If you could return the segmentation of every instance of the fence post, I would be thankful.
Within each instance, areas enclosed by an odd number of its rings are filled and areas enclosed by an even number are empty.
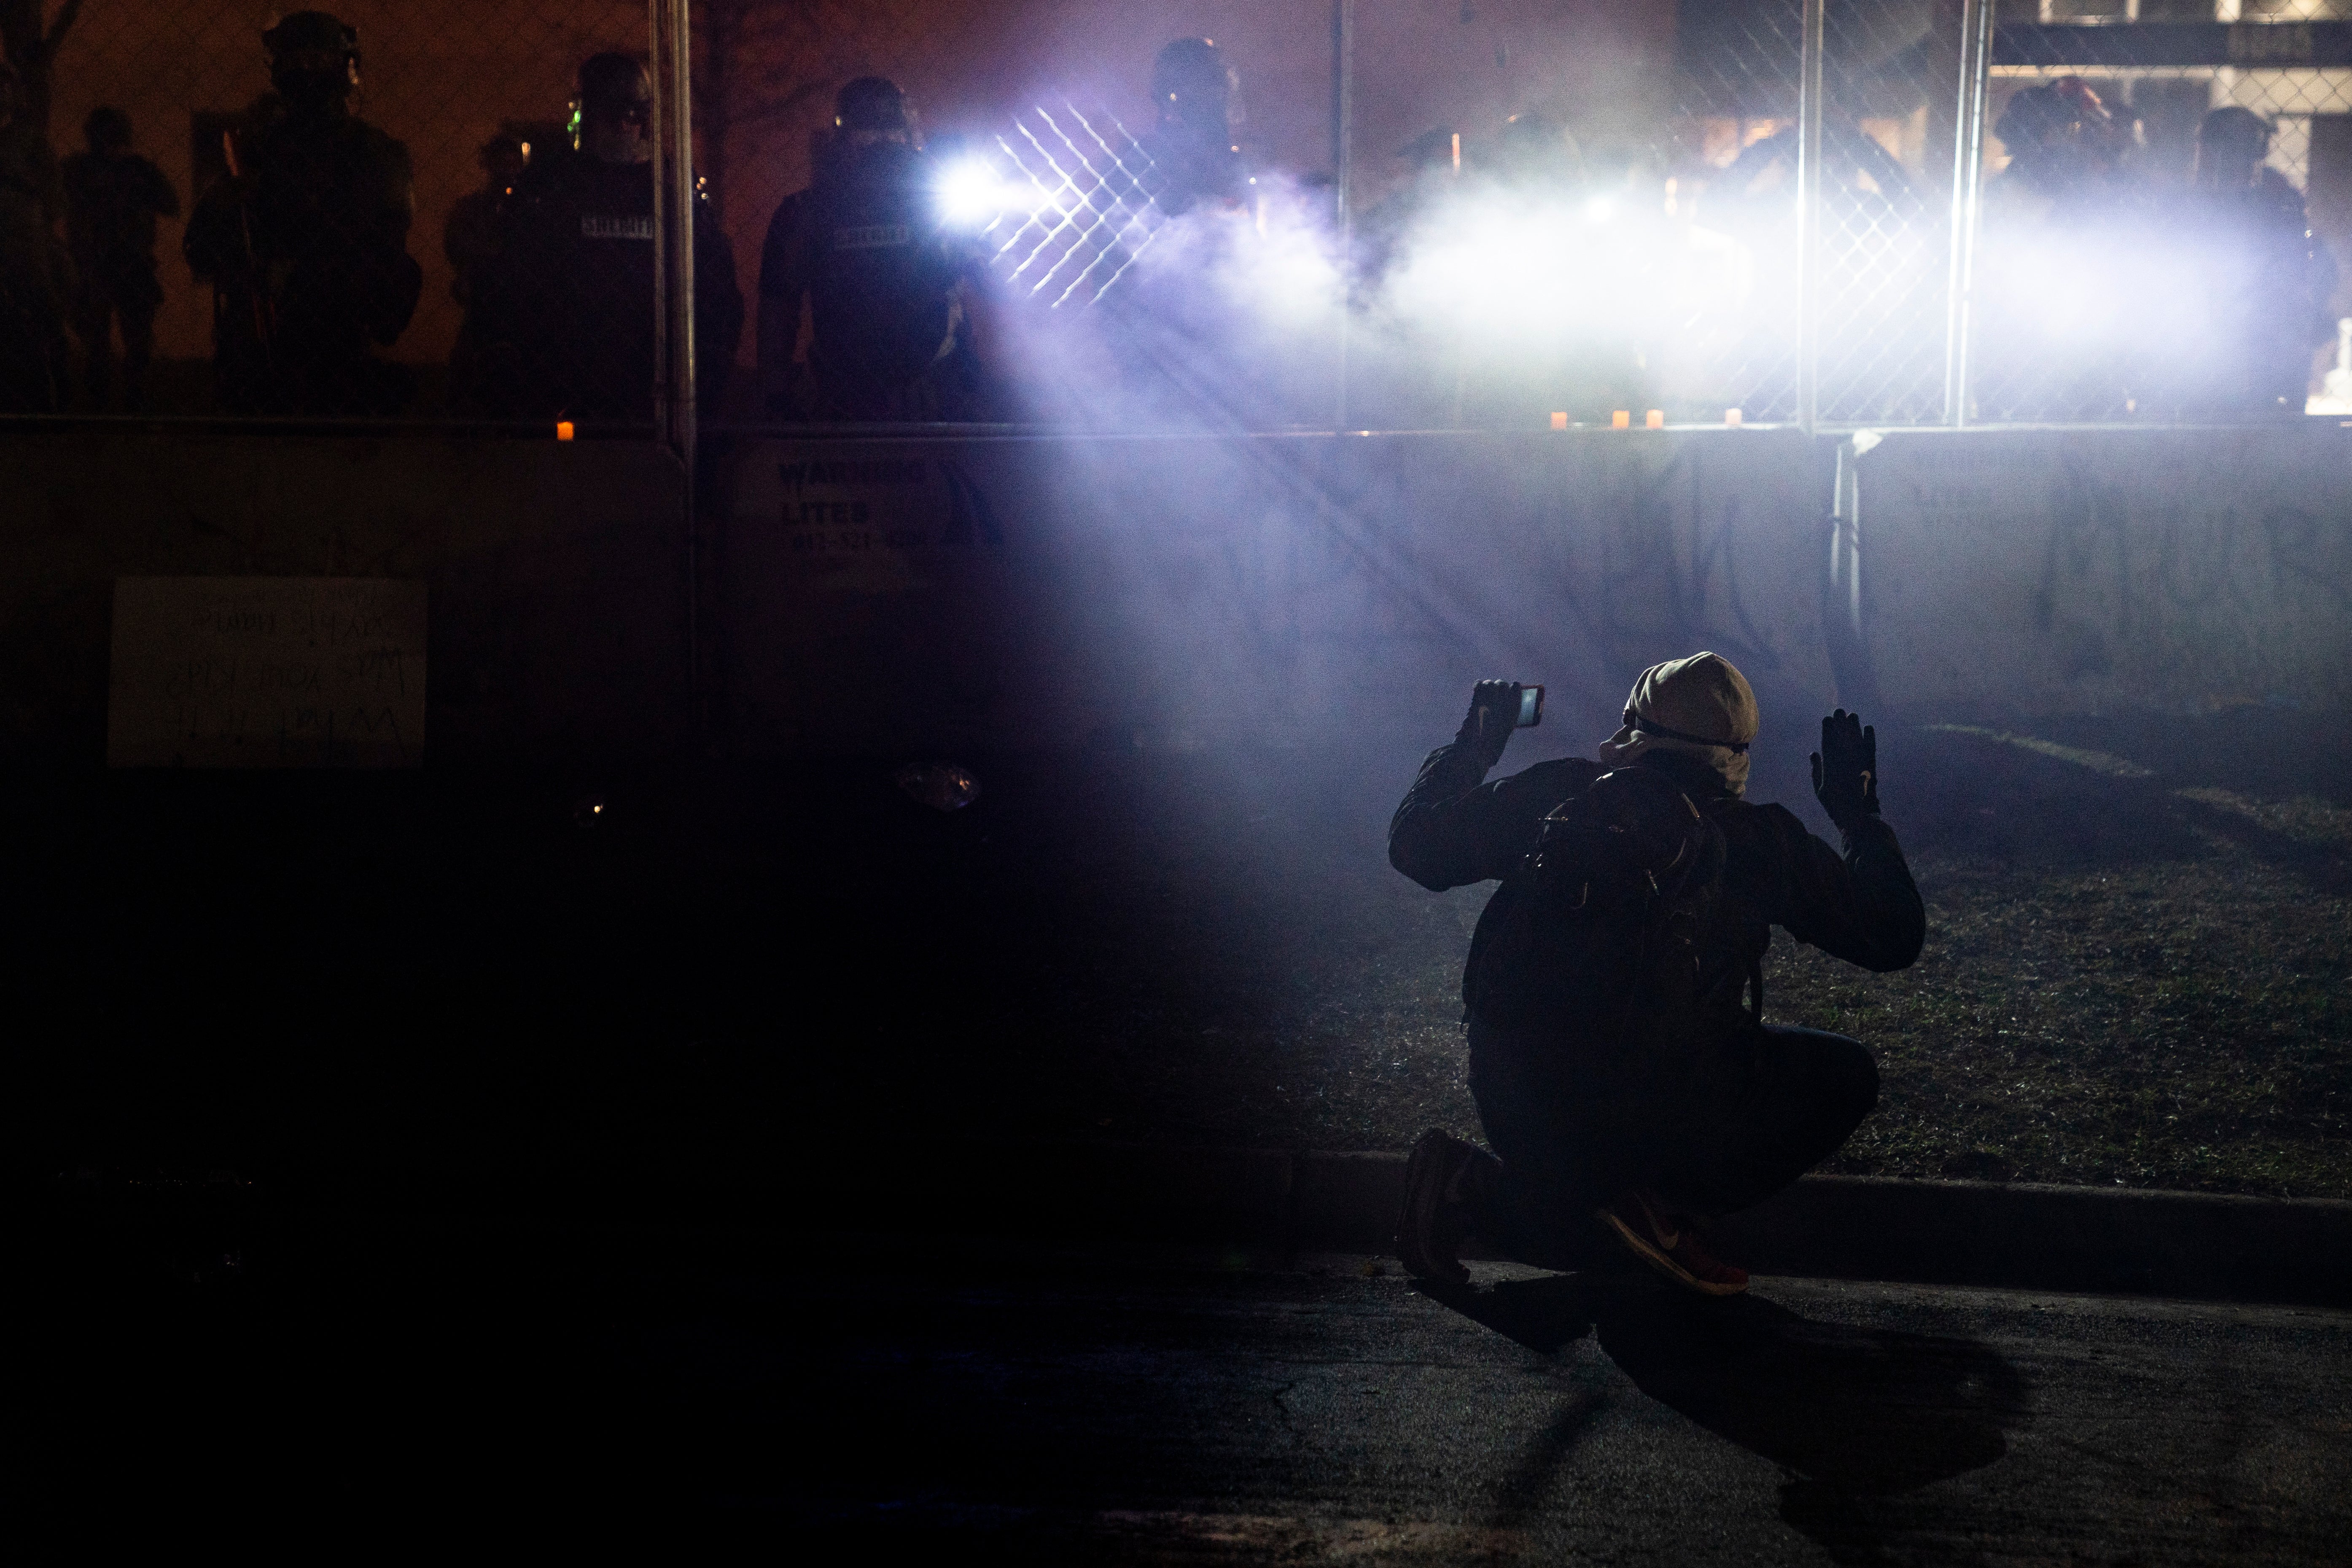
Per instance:
[[[667,85],[662,66],[667,0],[648,0],[648,49],[646,64],[654,95],[654,122],[650,128],[653,156],[653,301],[654,385],[650,388],[656,440],[666,445],[671,440],[668,355],[669,289],[667,255],[670,224],[665,176],[667,163],[662,137],[667,124]]]
[[[1948,287],[1945,423],[1956,428],[1968,423],[1969,352],[1973,325],[1973,259],[1979,210],[1984,121],[1989,79],[1993,0],[1963,0],[1954,164],[1949,220],[1950,268]]]
[[[699,559],[696,488],[698,430],[694,315],[694,186],[689,47],[690,0],[649,0],[649,68],[654,92],[653,151],[656,419],[657,438],[677,452],[683,466],[686,533],[684,558],[688,655],[688,696],[698,726],[700,719]]]
[[[672,433],[690,476],[694,470],[698,437],[698,353],[693,306],[696,279],[695,226],[697,194],[693,155],[689,0],[669,0],[671,18],[670,70],[671,141],[677,153],[672,170],[674,231],[672,244],[674,287],[670,301],[673,355],[673,397],[677,410]]]
[[[1799,220],[1798,422],[1811,435],[1818,418],[1822,251],[1820,216],[1823,193],[1822,104],[1825,0],[1802,0],[1798,166]]]
[[[1349,423],[1349,341],[1352,296],[1352,127],[1354,0],[1333,0],[1332,19],[1333,58],[1331,126],[1334,160],[1335,216],[1339,251],[1339,268],[1335,375],[1335,428],[1345,430]]]

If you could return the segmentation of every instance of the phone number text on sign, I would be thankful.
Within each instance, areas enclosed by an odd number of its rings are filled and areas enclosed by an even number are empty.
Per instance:
[[[878,550],[908,551],[919,548],[926,542],[919,530],[899,529],[887,531],[858,530],[795,531],[791,537],[791,547],[800,553],[857,553]]]

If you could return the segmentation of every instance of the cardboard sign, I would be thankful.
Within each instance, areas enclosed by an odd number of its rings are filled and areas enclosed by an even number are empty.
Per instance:
[[[107,761],[113,767],[285,768],[291,767],[392,768],[422,766],[425,713],[426,588],[423,582],[347,578],[241,577],[122,577],[115,581]]]

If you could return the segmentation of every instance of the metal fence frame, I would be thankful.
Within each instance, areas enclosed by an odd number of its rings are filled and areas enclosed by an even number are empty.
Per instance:
[[[1955,428],[1966,424],[1969,351],[1972,322],[1973,253],[1980,204],[1984,127],[1995,0],[1960,0],[1958,90],[1952,107],[1955,153],[1946,229],[1948,254],[1943,353],[1944,367],[1941,418],[1932,423]],[[1849,426],[1825,423],[1821,416],[1821,354],[1824,323],[1822,209],[1825,198],[1823,114],[1827,47],[1827,0],[1802,0],[1799,102],[1798,197],[1800,207],[1798,366],[1798,425],[1808,433]]]

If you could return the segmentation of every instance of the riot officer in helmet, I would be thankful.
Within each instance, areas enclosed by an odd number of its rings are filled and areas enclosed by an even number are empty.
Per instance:
[[[134,152],[131,116],[116,106],[92,109],[83,126],[88,149],[65,160],[63,173],[67,199],[68,234],[79,282],[74,306],[74,330],[84,346],[91,405],[103,411],[110,404],[113,381],[110,341],[119,324],[127,407],[141,405],[142,375],[152,352],[154,319],[163,298],[153,252],[156,219],[180,216],[179,195],[153,163]]]
[[[1987,186],[1979,246],[1977,406],[1986,418],[2119,419],[2130,416],[2168,376],[2143,321],[2111,281],[2140,273],[2158,243],[2147,193],[2132,166],[2133,122],[2117,119],[2089,83],[2071,76],[2016,91],[1993,128],[2010,163]]]
[[[767,231],[761,278],[760,362],[769,412],[834,421],[920,422],[967,417],[971,395],[959,347],[966,328],[966,297],[973,263],[958,231],[948,221],[912,109],[902,90],[885,78],[866,77],[850,81],[836,94],[835,132],[820,153],[814,184],[781,203]],[[803,306],[810,328],[802,384],[799,353]]]
[[[2273,132],[2271,123],[2243,107],[2229,106],[2210,111],[2199,128],[2189,227],[2199,248],[2214,349],[2200,412],[2303,414],[2315,349],[2334,336],[2330,303],[2336,275],[2334,259],[2309,229],[2303,195],[2284,174],[2265,163]]]
[[[68,351],[63,321],[74,284],[68,251],[56,241],[52,223],[58,204],[57,171],[46,142],[35,125],[19,123],[20,85],[15,68],[0,60],[0,413],[41,414],[59,412],[65,396]]]
[[[1244,197],[1246,180],[1236,134],[1244,117],[1237,73],[1215,41],[1202,37],[1173,40],[1160,50],[1154,63],[1152,85],[1157,123],[1143,143],[1154,167],[1145,175],[1155,202],[1172,217],[1202,202],[1234,202]]]
[[[609,52],[591,56],[578,69],[572,145],[524,170],[502,215],[497,243],[477,285],[479,400],[489,411],[509,416],[639,422],[651,419],[656,382],[653,95],[646,68],[635,56]],[[699,191],[694,205],[697,397],[711,405],[722,397],[740,339],[742,308],[730,246]]]
[[[414,208],[410,156],[404,144],[352,114],[348,100],[360,81],[361,54],[356,31],[327,12],[301,11],[287,16],[263,35],[278,103],[237,141],[230,175],[209,189],[192,216],[183,244],[191,268],[215,286],[215,362],[221,401],[231,412],[380,416],[402,406],[411,389],[407,372],[375,356],[405,331],[421,292],[422,271],[405,247]]]

